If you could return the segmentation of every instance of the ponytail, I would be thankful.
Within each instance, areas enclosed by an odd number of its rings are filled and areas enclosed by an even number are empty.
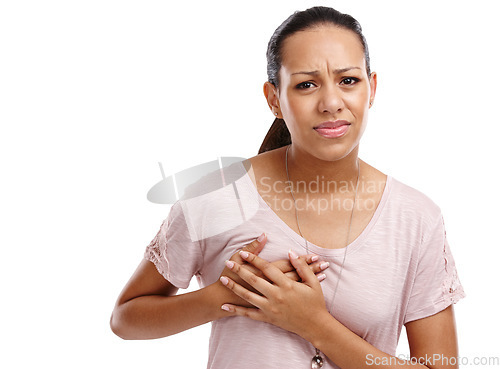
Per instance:
[[[271,126],[262,143],[258,153],[259,154],[282,147],[286,146],[291,144],[291,137],[288,129],[283,119],[276,118]]]

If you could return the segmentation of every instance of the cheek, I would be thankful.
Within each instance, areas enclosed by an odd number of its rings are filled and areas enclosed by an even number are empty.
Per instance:
[[[305,133],[305,127],[310,123],[311,115],[310,104],[302,98],[298,98],[291,96],[289,96],[284,105],[282,111],[284,119],[292,137],[295,140],[299,140]]]
[[[363,114],[367,111],[368,103],[368,98],[369,94],[364,91],[362,93],[350,95],[345,98],[344,100],[347,106],[351,111],[354,115],[358,115]]]
[[[287,104],[287,111],[289,115],[289,119],[296,121],[300,120],[304,116],[310,116],[310,112],[313,107],[313,102],[309,99],[303,96],[295,96],[293,95],[288,97]]]

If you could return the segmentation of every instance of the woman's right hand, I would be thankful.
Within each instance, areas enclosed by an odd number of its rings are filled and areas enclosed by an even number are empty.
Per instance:
[[[224,289],[219,288],[219,297],[224,300],[222,303],[230,303],[242,306],[252,307],[248,302],[233,293],[222,285],[226,281],[225,277],[227,277],[255,293],[259,293],[228,268],[224,267],[218,282],[213,285],[220,287]],[[329,267],[329,263],[323,261],[316,255],[311,254],[300,256],[300,258],[305,260],[312,270],[317,276],[320,281],[324,280],[325,276],[322,272]],[[270,263],[277,267],[289,278],[295,281],[301,280],[296,271],[288,259],[283,259]],[[239,251],[246,251],[258,255],[262,250],[267,241],[267,237],[264,232],[259,238],[246,245]],[[235,252],[229,260],[231,262],[236,262],[244,267],[249,269],[255,274],[262,277],[262,272],[241,258],[239,252]]]

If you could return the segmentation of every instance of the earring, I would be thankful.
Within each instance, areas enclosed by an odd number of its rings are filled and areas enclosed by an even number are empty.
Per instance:
[[[278,112],[273,113],[276,115],[274,116],[278,116]]]
[[[373,101],[370,101],[369,106],[371,107],[373,105]]]

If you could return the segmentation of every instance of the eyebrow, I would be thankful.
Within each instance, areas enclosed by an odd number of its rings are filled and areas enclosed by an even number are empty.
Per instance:
[[[341,74],[353,69],[362,69],[358,67],[345,67],[347,68],[336,69],[332,72],[336,74]],[[319,74],[319,71],[317,70],[313,71],[303,71],[292,73],[292,75],[302,74],[309,75],[315,75]]]

